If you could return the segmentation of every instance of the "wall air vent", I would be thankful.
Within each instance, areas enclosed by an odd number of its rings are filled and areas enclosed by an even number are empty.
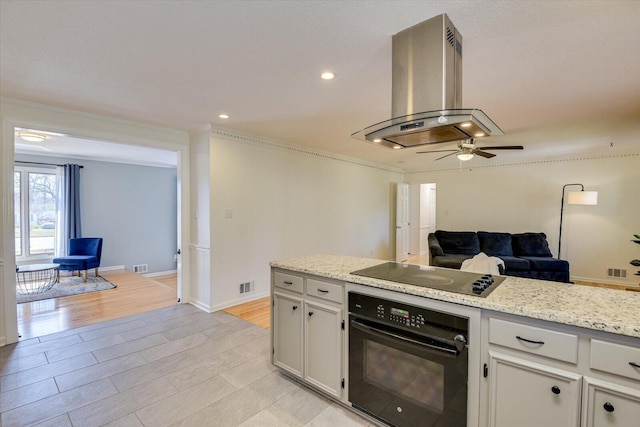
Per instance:
[[[240,294],[244,294],[246,293],[253,292],[255,287],[254,285],[254,281],[248,281],[250,282],[245,282],[240,284],[239,287]]]
[[[136,273],[147,273],[148,271],[148,264],[140,264],[138,265],[133,265],[133,271]]]
[[[609,277],[622,278],[626,278],[627,276],[627,271],[626,269],[614,268],[608,268],[607,272],[607,276]]]

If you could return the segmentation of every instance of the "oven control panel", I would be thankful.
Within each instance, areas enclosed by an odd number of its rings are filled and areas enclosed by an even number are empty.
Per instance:
[[[407,309],[394,307],[392,306],[388,308],[388,316],[386,309],[385,304],[378,304],[377,309],[377,318],[392,321],[390,322],[406,326],[416,327],[416,329],[420,329],[420,327],[425,325],[425,319],[422,313],[416,313],[417,310],[413,312]]]
[[[432,310],[422,307],[415,306],[393,301],[386,300],[375,297],[354,292],[349,292],[349,312],[357,316],[413,330],[419,332],[436,327],[442,327],[452,330],[468,331],[468,319],[459,317],[455,315]]]

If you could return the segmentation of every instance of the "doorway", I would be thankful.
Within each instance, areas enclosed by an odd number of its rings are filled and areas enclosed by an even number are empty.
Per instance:
[[[430,255],[429,257],[428,235],[436,230],[436,183],[423,183],[421,184],[413,184],[407,185],[408,207],[408,243],[406,244],[407,252],[404,259],[397,259],[397,261],[405,261],[410,264],[429,265]],[[401,202],[400,196],[398,202]]]
[[[2,128],[2,139],[1,158],[3,169],[2,184],[3,204],[3,212],[13,213],[12,198],[8,197],[12,193],[14,156],[15,145],[14,141],[16,128],[39,129],[46,129],[51,132],[80,135],[85,138],[118,141],[119,144],[173,151],[177,154],[177,246],[176,251],[183,252],[177,256],[177,282],[176,301],[189,302],[188,288],[182,286],[189,273],[181,267],[188,264],[188,253],[179,249],[188,246],[188,239],[189,135],[184,132],[129,123],[86,114],[67,111],[54,111],[43,107],[29,107],[33,110],[26,114],[19,108],[5,110],[6,114],[13,113],[12,117],[29,117],[25,120],[5,118]],[[0,308],[0,316],[3,321],[0,328],[0,346],[18,341],[16,297],[15,292],[15,245],[12,229],[14,220],[12,215],[4,215],[0,227],[2,231],[2,254],[0,261],[3,279],[0,288],[3,302]]]

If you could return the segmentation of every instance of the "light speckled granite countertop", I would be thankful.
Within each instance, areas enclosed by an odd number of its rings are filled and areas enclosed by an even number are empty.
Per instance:
[[[331,255],[316,255],[270,262],[273,267],[335,279],[464,305],[596,330],[640,338],[640,292],[624,291],[513,277],[507,276],[506,280],[486,298],[481,298],[387,281],[351,275],[350,272],[387,262],[383,260]]]

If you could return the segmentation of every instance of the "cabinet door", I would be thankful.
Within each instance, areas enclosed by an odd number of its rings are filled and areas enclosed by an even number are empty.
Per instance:
[[[580,395],[581,379],[580,375],[548,367],[497,353],[490,352],[490,416],[489,425],[495,427],[551,427],[578,426],[580,411]]]
[[[273,298],[274,304],[273,309],[274,325],[273,329],[274,361],[275,365],[283,368],[300,377],[303,375],[303,300],[286,294],[274,293]]]
[[[306,327],[305,336],[305,377],[310,383],[336,397],[341,398],[342,366],[342,331],[341,327],[342,317],[342,310],[332,306],[306,300],[305,305],[305,323]]]
[[[640,424],[640,391],[593,379],[585,378],[584,396],[583,405],[583,419],[582,426],[587,427],[624,427],[638,425]]]

